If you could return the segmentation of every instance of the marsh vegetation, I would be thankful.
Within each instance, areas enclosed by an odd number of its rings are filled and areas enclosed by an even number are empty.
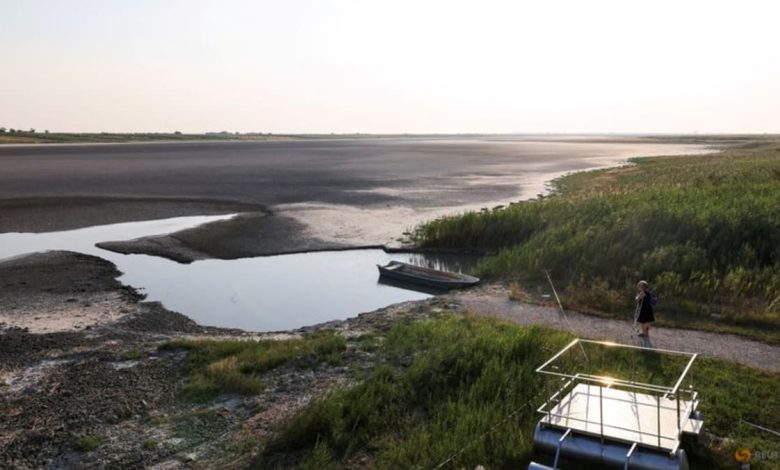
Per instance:
[[[775,343],[780,341],[780,173],[780,142],[764,140],[733,147],[714,155],[637,159],[632,166],[569,175],[557,181],[555,194],[503,208],[442,218],[419,226],[415,237],[422,247],[477,250],[492,253],[478,268],[482,276],[514,280],[528,290],[545,283],[543,271],[548,268],[565,292],[571,307],[586,311],[626,316],[632,309],[630,293],[639,278],[649,280],[658,293],[661,324],[734,332]]]
[[[523,468],[533,456],[532,433],[539,416],[536,412],[544,386],[543,378],[533,370],[572,339],[571,335],[539,327],[522,327],[487,318],[444,314],[430,320],[399,322],[379,343],[376,366],[352,387],[338,389],[310,403],[285,423],[265,445],[255,464],[257,468],[411,468],[433,468],[453,456],[445,468],[472,468],[479,463],[489,468]],[[758,421],[770,427],[780,427],[780,399],[774,391],[780,384],[780,377],[718,360],[702,359],[696,365],[696,386],[701,394],[708,432],[719,437],[688,447],[694,468],[729,468],[735,448],[767,449],[772,445],[771,437],[739,424],[741,419]],[[680,364],[660,359],[638,361],[636,355],[619,353],[599,358],[590,351],[592,367],[634,374],[646,380],[663,381],[680,373]]]
[[[221,394],[232,393],[243,395],[255,394],[261,391],[264,385],[261,379],[261,374],[293,360],[297,360],[305,367],[305,361],[323,361],[333,365],[341,362],[341,354],[346,348],[345,338],[328,332],[286,340],[263,340],[257,341],[241,339],[222,340],[208,339],[178,339],[169,341],[160,346],[161,350],[173,350],[182,349],[188,351],[186,368],[191,377],[183,389],[184,398],[194,401],[206,401]]]

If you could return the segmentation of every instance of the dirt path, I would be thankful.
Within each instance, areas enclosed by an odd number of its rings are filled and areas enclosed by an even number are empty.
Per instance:
[[[748,366],[772,371],[780,372],[780,347],[770,345],[729,334],[720,334],[694,330],[663,328],[652,328],[650,338],[645,339],[632,336],[631,326],[629,322],[590,316],[567,310],[566,320],[557,308],[523,303],[509,300],[506,290],[499,286],[486,286],[479,289],[452,294],[452,298],[460,302],[467,308],[477,314],[505,319],[520,324],[538,324],[572,332],[578,336],[640,346],[699,353],[704,356],[715,357],[732,361]]]

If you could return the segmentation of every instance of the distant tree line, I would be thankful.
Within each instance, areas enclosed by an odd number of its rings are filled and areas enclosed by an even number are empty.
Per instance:
[[[0,126],[0,133],[36,133],[36,129],[34,128],[30,128],[26,131],[20,128],[19,129],[11,128],[7,128],[3,126]],[[48,129],[43,132],[47,134],[48,135],[49,131]]]

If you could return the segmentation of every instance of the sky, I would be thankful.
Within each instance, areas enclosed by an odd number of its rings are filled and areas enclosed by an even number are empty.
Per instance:
[[[304,0],[255,1],[153,0],[0,0],[0,126],[86,132],[203,132],[208,131],[302,133],[776,133],[780,130],[780,2],[741,0],[572,1]]]

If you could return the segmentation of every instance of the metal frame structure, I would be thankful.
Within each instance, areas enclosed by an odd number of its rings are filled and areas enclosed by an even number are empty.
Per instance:
[[[677,456],[682,433],[698,434],[702,424],[701,419],[692,419],[698,404],[698,393],[694,390],[692,367],[699,354],[590,340],[575,339],[535,371],[546,376],[546,401],[536,410],[544,416],[539,423],[540,428],[554,428],[564,433],[555,452],[555,463],[556,469],[563,442],[572,432],[600,440],[601,446],[607,442],[627,445],[626,466],[639,446],[655,452],[668,452],[669,456]],[[660,385],[578,372],[567,373],[556,370],[554,363],[574,347],[582,348],[584,359],[589,361],[583,347],[588,344],[603,347],[628,349],[682,357],[688,360],[674,384]],[[626,407],[627,397],[631,397],[633,407],[644,406],[641,415],[638,409],[635,415],[636,421],[647,420],[651,415],[647,407],[654,406],[655,422],[629,428],[621,423],[604,422],[604,404],[613,408]],[[583,400],[588,413],[574,411],[572,403],[577,402],[581,408]],[[551,383],[555,377],[560,381],[553,391]],[[598,392],[598,412],[592,399],[596,398]],[[687,377],[688,387],[682,387]],[[590,417],[591,409],[596,416]],[[671,421],[676,418],[676,427]]]

